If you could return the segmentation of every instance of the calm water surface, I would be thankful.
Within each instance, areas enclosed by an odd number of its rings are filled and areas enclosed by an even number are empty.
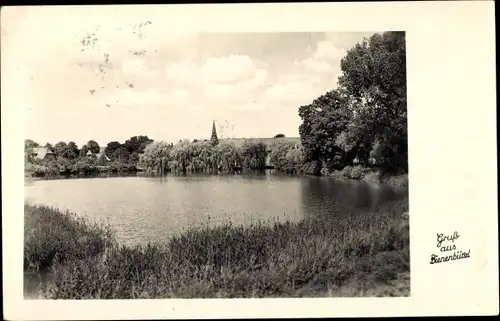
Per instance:
[[[129,245],[149,242],[164,241],[170,236],[190,227],[197,226],[211,226],[230,221],[236,224],[249,224],[258,220],[268,221],[283,220],[296,221],[309,216],[331,215],[336,211],[349,210],[353,207],[362,209],[404,196],[387,187],[373,188],[362,182],[346,182],[325,178],[277,174],[269,173],[262,174],[203,176],[127,177],[66,179],[58,180],[40,180],[25,184],[25,200],[38,204],[44,204],[70,210],[93,219],[111,224],[117,232],[118,239],[123,243]]]

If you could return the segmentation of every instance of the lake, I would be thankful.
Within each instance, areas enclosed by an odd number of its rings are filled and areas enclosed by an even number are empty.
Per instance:
[[[118,239],[121,243],[129,245],[151,242],[163,241],[187,228],[197,226],[213,226],[229,221],[235,224],[250,224],[259,220],[267,222],[290,220],[295,221],[308,217],[327,215],[335,215],[336,211],[360,210],[402,197],[407,194],[398,193],[386,186],[375,188],[363,182],[351,181],[340,181],[329,178],[279,174],[269,171],[265,173],[232,175],[202,175],[150,177],[145,176],[40,180],[25,183],[25,200],[33,203],[54,206],[61,209],[66,209],[102,222],[109,223],[116,230]]]

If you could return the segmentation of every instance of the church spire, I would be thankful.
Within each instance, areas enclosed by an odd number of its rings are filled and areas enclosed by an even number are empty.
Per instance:
[[[217,145],[219,141],[217,135],[215,124],[215,121],[213,121],[213,125],[211,137],[211,141],[213,145]]]

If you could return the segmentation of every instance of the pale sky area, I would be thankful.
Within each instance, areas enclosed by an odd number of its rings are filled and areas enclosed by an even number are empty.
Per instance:
[[[335,87],[340,71],[340,60],[352,46],[374,33],[196,33],[169,31],[168,23],[158,17],[147,19],[121,19],[114,23],[96,23],[90,19],[66,17],[64,27],[49,22],[49,15],[38,14],[27,19],[18,35],[22,34],[32,50],[23,52],[22,67],[25,73],[23,106],[26,117],[26,136],[42,144],[75,141],[80,147],[91,138],[103,146],[114,140],[122,142],[134,135],[146,135],[155,140],[177,141],[181,139],[208,139],[211,133],[212,121],[216,121],[219,137],[271,137],[278,133],[297,137],[300,123],[298,108]],[[86,36],[93,34],[90,45],[81,42]]]

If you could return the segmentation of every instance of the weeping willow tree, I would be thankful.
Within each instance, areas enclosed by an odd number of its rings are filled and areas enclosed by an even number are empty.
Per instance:
[[[214,146],[212,142],[206,141],[199,141],[191,143],[188,147],[188,170],[192,172],[209,172],[213,171],[214,167]]]
[[[215,158],[218,169],[224,172],[232,171],[236,167],[242,167],[242,158],[240,150],[232,143],[222,142],[215,147],[214,159]]]
[[[191,143],[187,140],[182,140],[175,144],[170,152],[171,162],[171,170],[178,171],[187,172],[190,164],[190,147]]]
[[[164,164],[170,171],[177,172],[191,173],[200,172],[214,173],[219,172],[230,172],[237,168],[243,167],[254,170],[264,169],[267,155],[267,147],[263,142],[245,141],[242,147],[238,148],[234,143],[221,141],[218,145],[213,145],[211,141],[198,141],[192,142],[183,140],[174,145],[163,142],[155,142],[146,146],[144,153],[140,156],[139,165],[147,169],[157,169],[162,160]]]
[[[148,171],[159,171],[162,162],[165,169],[169,159],[171,151],[173,147],[172,144],[167,143],[162,141],[154,142],[147,144],[142,155],[140,153],[138,165],[144,168]]]
[[[296,149],[296,145],[294,142],[285,140],[275,140],[271,145],[271,150],[269,154],[271,164],[278,170],[282,170],[289,166],[289,160],[287,157],[288,153]],[[300,149],[299,152],[300,154]]]
[[[254,170],[260,170],[265,168],[266,163],[267,151],[267,147],[265,143],[258,141],[249,140],[245,140],[241,148],[241,154],[243,161],[243,167]]]

